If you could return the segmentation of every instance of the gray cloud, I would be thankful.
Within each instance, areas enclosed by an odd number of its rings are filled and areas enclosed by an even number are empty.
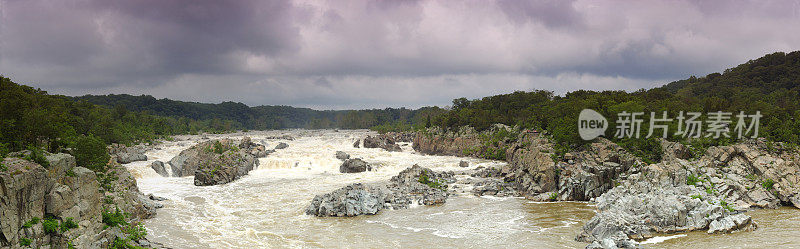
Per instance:
[[[453,97],[477,97],[519,90],[546,89],[559,93],[579,89],[618,89],[629,90],[660,85],[672,80],[719,71],[770,52],[800,49],[800,1],[739,1],[735,3],[712,1],[507,1],[315,1],[309,0],[277,1],[184,1],[162,0],[131,1],[113,0],[32,1],[0,0],[0,72],[16,81],[58,93],[71,95],[115,93],[151,94],[155,96],[206,102],[241,101],[251,105],[282,104],[329,109],[399,106],[447,105]]]

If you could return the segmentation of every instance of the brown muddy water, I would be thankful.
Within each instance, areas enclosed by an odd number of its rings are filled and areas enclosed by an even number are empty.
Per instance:
[[[153,160],[167,161],[196,142],[198,137],[180,137],[191,141],[169,142],[147,154],[150,160],[126,165],[137,178],[137,183],[142,192],[168,198],[155,217],[145,221],[148,232],[148,238],[174,248],[380,248],[393,247],[416,248],[583,248],[587,244],[574,241],[583,224],[596,214],[591,204],[575,202],[539,203],[517,198],[476,197],[469,194],[459,194],[450,198],[445,205],[415,207],[403,210],[383,210],[378,215],[347,218],[321,218],[305,215],[303,211],[313,197],[356,182],[383,182],[407,167],[417,164],[437,170],[464,170],[457,165],[462,160],[468,161],[471,168],[482,166],[503,166],[504,162],[416,154],[406,143],[402,152],[388,152],[377,149],[352,148],[353,140],[371,133],[364,131],[320,131],[294,130],[247,133],[256,142],[266,142],[271,147],[285,141],[290,147],[260,159],[260,167],[241,179],[221,186],[194,187],[192,177],[166,178],[157,175],[149,166]],[[758,231],[719,235],[708,235],[702,232],[657,237],[646,242],[647,248],[761,248],[765,247],[800,248],[800,211],[791,207],[775,210],[762,210],[749,213],[759,225]],[[353,174],[338,174],[339,161],[333,155],[338,149],[377,165],[378,171]],[[274,140],[265,138],[285,134],[295,136],[296,140]],[[243,134],[229,134],[218,136],[238,138]]]

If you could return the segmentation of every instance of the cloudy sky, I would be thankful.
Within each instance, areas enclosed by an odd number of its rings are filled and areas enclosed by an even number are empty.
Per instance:
[[[237,101],[251,105],[288,105],[327,109],[441,106],[458,97],[475,98],[518,90],[547,89],[559,94],[578,89],[611,89],[632,90],[663,85],[673,80],[720,71],[772,52],[800,50],[800,1],[572,1],[550,0],[518,1],[460,0],[424,1],[284,1],[58,0],[0,0],[0,73],[17,82],[68,95],[124,93],[203,102]]]

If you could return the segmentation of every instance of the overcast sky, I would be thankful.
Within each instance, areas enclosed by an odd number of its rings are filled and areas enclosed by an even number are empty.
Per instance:
[[[238,101],[251,105],[287,105],[325,109],[442,106],[459,97],[475,98],[520,90],[545,89],[561,94],[578,89],[604,90],[609,89],[631,90],[659,86],[674,80],[718,72],[771,52],[800,50],[800,1],[547,1],[339,1],[282,1],[58,0],[0,0],[0,73],[19,83],[40,87],[52,93],[71,95],[123,93],[202,102]]]

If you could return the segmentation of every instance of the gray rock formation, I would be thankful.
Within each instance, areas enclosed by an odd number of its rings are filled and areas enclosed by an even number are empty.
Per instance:
[[[746,231],[755,230],[757,227],[756,223],[752,221],[751,217],[745,214],[737,214],[722,218],[712,221],[709,225],[708,232],[709,234],[718,233],[728,233],[736,231]]]
[[[337,159],[342,160],[346,160],[350,158],[350,155],[344,152],[340,151],[336,151],[335,156]]]
[[[258,161],[255,157],[263,151],[260,145],[255,145],[247,138],[245,138],[237,144],[234,140],[229,139],[213,140],[202,142],[183,151],[169,161],[173,177],[195,176],[194,183],[198,186],[214,185],[227,183],[235,180],[245,175],[250,171],[258,166]]]
[[[109,146],[109,153],[112,157],[116,158],[116,161],[120,163],[125,164],[137,161],[147,161],[147,156],[143,154],[148,150],[144,145],[138,145],[130,147],[123,144],[113,144]]]
[[[466,168],[464,167],[469,167],[469,163],[467,161],[463,161],[463,160],[459,162],[459,167]]]
[[[342,173],[355,173],[364,172],[370,170],[371,170],[371,166],[366,162],[359,158],[355,158],[351,159],[346,159],[340,166],[339,171]]]
[[[163,162],[159,161],[155,161],[151,164],[151,168],[157,173],[163,177],[168,177],[169,175]]]
[[[311,203],[306,209],[306,214],[320,216],[345,216],[370,215],[376,214],[383,209],[394,209],[407,208],[412,205],[434,205],[444,203],[448,197],[447,184],[455,181],[452,172],[435,172],[429,169],[415,165],[394,176],[388,184],[367,185],[358,183],[352,184],[327,194],[315,196]]]
[[[76,167],[74,157],[67,154],[46,154],[50,166],[46,169],[40,165],[18,158],[4,158],[1,163],[9,169],[0,172],[0,243],[0,247],[17,247],[22,239],[30,239],[32,248],[67,248],[67,243],[71,242],[77,248],[107,248],[113,240],[104,239],[105,229],[101,219],[103,209],[112,206],[117,206],[128,214],[127,219],[143,219],[153,215],[158,204],[145,198],[135,185],[135,181],[124,167],[113,161],[108,170],[99,174],[82,167]],[[57,235],[44,232],[42,224],[46,213],[59,224],[71,219],[78,227],[60,231]],[[27,226],[24,224],[35,219],[39,219],[38,223]]]
[[[380,148],[392,152],[398,152],[402,150],[398,144],[396,144],[393,138],[389,137],[385,135],[372,136],[368,136],[363,139],[363,148]]]
[[[289,145],[285,143],[282,142],[277,145],[276,145],[274,149],[276,150],[280,149],[284,149],[289,147]]]

